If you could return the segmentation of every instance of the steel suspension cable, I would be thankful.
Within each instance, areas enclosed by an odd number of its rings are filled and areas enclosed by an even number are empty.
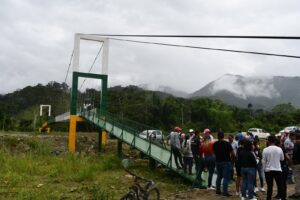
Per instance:
[[[96,61],[100,54],[103,47],[103,42],[96,56],[95,57],[93,62],[88,72],[89,73],[90,73],[95,64]],[[86,80],[86,78],[85,78],[81,85],[79,90],[81,90],[81,89],[83,86]]]
[[[74,54],[74,50],[73,48],[72,54],[71,54],[69,63],[66,75],[64,82],[65,83],[66,83],[69,72],[72,61],[72,59]]]
[[[67,86],[67,80],[70,69],[71,66],[74,53],[74,49],[73,48],[72,53],[70,57],[70,60],[68,66],[65,78],[63,84],[64,82]],[[65,111],[67,112],[69,109],[69,103],[66,101],[64,101],[64,95],[62,95],[62,98],[63,106],[65,106]]]
[[[199,46],[183,45],[167,43],[153,42],[144,41],[136,40],[125,39],[115,38],[110,38],[108,39],[119,41],[131,42],[135,43],[150,44],[154,45],[167,46],[184,48],[188,48],[205,50],[220,51],[236,53],[253,54],[257,55],[274,56],[280,57],[295,58],[299,59],[300,57],[300,56],[291,55],[281,54],[269,53],[263,52],[249,51],[237,50],[229,49],[217,48],[203,47]]]
[[[276,39],[283,40],[299,40],[300,38],[300,36],[272,36],[246,35],[242,36],[244,35],[172,35],[158,34],[154,35],[146,34],[84,34],[87,35],[103,36],[108,37],[135,37],[154,38],[215,38],[234,39],[273,39],[278,40]]]

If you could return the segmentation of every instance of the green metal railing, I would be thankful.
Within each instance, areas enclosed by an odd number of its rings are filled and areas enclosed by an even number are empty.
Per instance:
[[[89,111],[85,110],[78,114],[83,117],[92,123],[106,130],[121,140],[121,141],[126,143],[142,152],[151,158],[155,160],[193,183],[193,186],[198,187],[202,187],[201,179],[198,174],[194,171],[194,174],[192,175],[185,173],[181,170],[177,170],[174,160],[172,158],[173,156],[164,139],[160,141],[152,140],[150,136],[149,139],[140,137],[140,133],[145,130],[158,130],[154,128],[128,119],[122,118],[120,116],[109,113],[103,114],[104,113],[99,114],[96,110]]]

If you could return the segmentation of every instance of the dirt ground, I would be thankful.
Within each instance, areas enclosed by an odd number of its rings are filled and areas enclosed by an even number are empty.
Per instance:
[[[187,191],[183,191],[167,198],[167,199],[178,200],[182,199],[191,200],[203,199],[211,200],[209,199],[219,200],[223,199],[240,200],[241,198],[237,196],[234,195],[235,193],[235,188],[234,184],[230,184],[229,193],[233,195],[234,196],[230,197],[224,197],[220,195],[216,195],[215,192],[215,190],[197,189],[192,189]],[[258,192],[258,196],[257,198],[258,200],[262,200],[266,199],[266,192]],[[288,195],[292,195],[294,191],[294,184],[290,185],[288,185]],[[277,195],[276,194],[276,185],[274,182],[273,191],[273,196]],[[266,185],[265,188],[266,190]]]

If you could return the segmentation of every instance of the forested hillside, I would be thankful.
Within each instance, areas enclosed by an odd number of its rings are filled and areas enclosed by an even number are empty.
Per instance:
[[[251,127],[260,127],[272,132],[276,132],[286,126],[299,124],[300,120],[300,109],[296,109],[290,104],[281,104],[276,106],[271,110],[266,111],[261,109],[257,110],[252,109],[252,105],[249,103],[248,108],[244,109],[228,105],[219,100],[213,100],[206,98],[190,99],[178,98],[162,92],[144,90],[135,86],[131,86],[125,87],[117,86],[109,89],[109,93],[108,101],[109,111],[122,117],[168,131],[175,126],[181,126],[185,130],[190,128],[202,130],[208,127],[215,131],[221,128],[227,132],[234,132],[240,130],[246,130]],[[34,113],[38,114],[40,104],[48,104],[52,105],[52,115],[54,116],[66,112],[69,106],[70,92],[68,85],[54,82],[51,82],[46,85],[29,86],[9,94],[0,96],[0,128],[7,130],[33,130]],[[78,105],[80,106],[84,100],[88,100],[96,108],[99,104],[99,100],[100,92],[94,89],[89,89],[84,93],[79,93],[79,100]],[[65,126],[63,130],[67,130]]]

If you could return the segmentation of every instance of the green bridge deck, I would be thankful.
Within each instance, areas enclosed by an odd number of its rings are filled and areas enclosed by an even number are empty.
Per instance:
[[[202,173],[202,179],[205,181],[199,182],[195,171],[195,167],[193,167],[193,174],[191,175],[183,172],[183,170],[178,170],[176,167],[175,162],[170,150],[163,140],[160,142],[150,140],[139,137],[139,133],[143,130],[150,130],[154,128],[144,127],[147,125],[143,125],[132,121],[135,125],[130,126],[123,118],[121,119],[116,117],[111,114],[101,115],[94,111],[87,111],[83,112],[78,112],[77,115],[82,117],[88,121],[96,126],[105,130],[123,142],[127,143],[127,144],[145,154],[149,157],[153,159],[162,165],[173,171],[177,174],[181,176],[185,179],[193,183],[194,187],[199,187],[207,185],[207,179],[208,175],[206,171]],[[136,129],[137,124],[141,126]],[[56,120],[52,122],[57,122],[60,120]],[[215,180],[215,176],[212,178]],[[66,117],[63,118],[66,120]]]

